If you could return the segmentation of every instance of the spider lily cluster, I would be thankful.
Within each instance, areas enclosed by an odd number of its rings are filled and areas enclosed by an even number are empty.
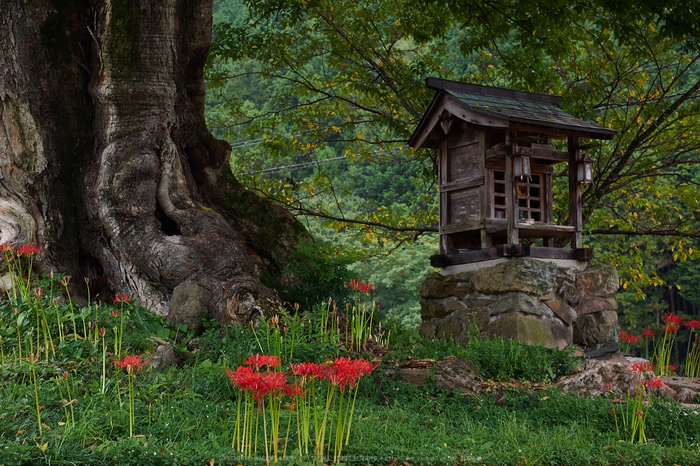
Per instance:
[[[286,455],[291,434],[295,429],[299,454],[308,457],[311,453],[321,462],[333,446],[333,457],[336,462],[341,456],[343,447],[348,444],[359,380],[373,371],[374,366],[364,359],[338,358],[324,364],[308,363],[290,364],[289,377],[280,370],[279,356],[253,355],[234,371],[228,369],[227,374],[239,392],[236,423],[231,447],[248,458],[257,453],[258,437],[261,422],[267,460],[278,461],[280,444],[280,415],[285,403],[289,410],[282,455]]]
[[[652,362],[654,371],[658,375],[672,375],[676,370],[676,366],[670,363],[675,341],[680,329],[684,327],[689,331],[688,345],[686,354],[684,375],[688,377],[700,377],[700,340],[696,332],[700,326],[700,322],[696,320],[684,321],[682,317],[674,313],[666,312],[662,317],[663,324],[657,333],[650,329],[643,329],[639,337],[621,329],[619,338],[625,345],[625,351],[629,352],[630,346],[644,341],[645,357]],[[649,352],[650,343],[652,347],[651,356]]]
[[[43,253],[43,247],[31,245],[17,246],[2,243],[0,248],[8,270],[9,282],[6,291],[6,299],[0,307],[0,364],[18,364],[26,359],[29,363],[30,375],[33,384],[39,434],[43,433],[38,385],[42,378],[37,379],[37,367],[43,363],[48,369],[57,361],[76,359],[85,351],[93,351],[101,345],[101,393],[104,397],[107,392],[107,359],[113,359],[117,368],[126,368],[129,380],[129,407],[130,435],[133,435],[134,413],[134,395],[133,386],[134,370],[146,364],[137,356],[123,356],[122,344],[125,324],[129,317],[132,298],[125,293],[115,294],[110,301],[118,307],[109,312],[99,311],[99,302],[91,303],[89,294],[87,306],[75,310],[69,291],[71,276],[51,274],[47,277],[37,277],[33,272],[33,265],[37,255]],[[56,392],[63,406],[67,422],[60,424],[69,428],[75,425],[74,405],[79,401],[72,396],[75,389],[67,371],[63,371],[63,375],[52,377],[56,385]],[[107,339],[110,335],[113,340],[113,352],[108,354]],[[61,288],[66,299],[64,305],[54,288]],[[118,372],[116,392],[121,402]]]
[[[660,378],[656,377],[649,362],[634,363],[630,366],[630,370],[636,375],[636,382],[633,391],[628,391],[621,416],[622,426],[624,431],[629,437],[630,442],[646,443],[647,439],[645,431],[645,425],[654,393],[654,391],[664,387],[664,385]],[[611,385],[606,385],[602,387],[602,391],[611,395],[616,392]],[[619,428],[617,416],[617,411],[613,410],[615,417],[616,424],[619,434]]]

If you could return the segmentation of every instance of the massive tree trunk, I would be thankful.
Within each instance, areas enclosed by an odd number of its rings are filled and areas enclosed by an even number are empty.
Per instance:
[[[0,242],[42,244],[47,248],[41,261],[45,270],[54,270],[100,282],[109,291],[131,291],[146,308],[167,315],[173,288],[190,280],[211,291],[209,307],[217,321],[244,321],[274,301],[274,293],[261,284],[260,276],[281,274],[297,241],[308,236],[302,226],[287,213],[245,191],[230,174],[228,143],[214,139],[205,128],[203,68],[209,46],[211,29],[211,0],[0,0]]]

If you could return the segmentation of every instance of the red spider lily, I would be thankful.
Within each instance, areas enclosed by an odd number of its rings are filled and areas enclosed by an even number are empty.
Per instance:
[[[110,312],[111,315],[116,318],[118,315],[118,310],[115,309]]]
[[[651,364],[647,361],[643,361],[645,362],[641,362],[633,364],[630,366],[631,371],[638,373],[645,372],[652,372],[652,368]]]
[[[645,381],[644,384],[645,388],[649,389],[658,388],[663,388],[665,385],[660,378],[653,378]]]
[[[240,366],[236,371],[229,370],[226,372],[228,376],[233,383],[234,387],[237,387],[242,390],[249,389],[254,390],[254,387],[260,383],[261,377],[261,373],[253,372],[252,368],[244,366]]]
[[[41,246],[27,245],[23,245],[23,246],[19,248],[16,252],[20,255],[24,255],[29,256],[39,253],[43,248]]]
[[[620,335],[619,337],[621,341],[623,341],[631,343],[638,343],[639,339],[635,336],[623,330],[620,330]]]
[[[147,364],[150,360],[141,361],[141,356],[133,355],[127,355],[120,361],[115,361],[115,367],[126,368],[128,373],[132,373],[134,366],[138,371],[143,366]]]
[[[103,336],[104,335],[106,331],[104,327],[97,329],[98,334],[101,336]]]
[[[34,294],[36,298],[40,298],[43,293],[43,288],[38,288],[34,290]]]
[[[686,327],[694,330],[698,329],[700,326],[700,322],[697,320],[692,320],[685,323],[684,324]]]
[[[666,312],[662,317],[663,322],[677,326],[679,326],[682,321],[682,318],[676,314],[670,312]]]
[[[343,391],[347,383],[347,379],[346,376],[336,371],[328,370],[323,373],[321,377],[329,381],[331,385],[340,386]]]
[[[302,394],[302,390],[301,388],[294,385],[285,385],[284,390],[284,394],[289,397],[293,398],[296,396],[301,396]]]
[[[635,413],[637,417],[638,418],[642,418],[644,415],[643,411],[640,410]]]
[[[14,246],[8,243],[2,243],[4,244],[0,244],[0,250],[3,252],[7,252],[14,253],[16,249]]]
[[[676,368],[676,366],[671,364],[670,363],[667,367],[669,371],[674,372],[675,372]]]
[[[603,384],[601,387],[601,391],[606,392],[613,392],[614,390],[614,389],[613,385],[608,383],[609,384]]]
[[[286,378],[283,373],[279,372],[270,372],[262,374],[262,381],[264,385],[263,389],[266,394],[270,392],[274,395],[278,395],[285,392],[286,382]]]
[[[261,367],[266,366],[275,368],[280,366],[279,356],[274,356],[255,354],[257,355],[251,355],[243,364],[247,366],[252,366],[255,370],[259,370]]]
[[[70,282],[71,278],[70,276],[66,276],[65,278],[61,279],[58,280],[59,284],[60,284],[63,286],[67,286]]]
[[[653,331],[649,329],[644,329],[643,331],[642,329],[641,335],[642,337],[651,338],[655,337],[655,335]]]
[[[127,303],[131,301],[133,299],[127,295],[127,294],[123,292],[120,294],[116,294],[111,298],[113,303],[123,302]]]
[[[349,284],[347,286],[355,291],[361,291],[359,292],[369,293],[369,291],[373,290],[373,288],[371,284],[363,284],[361,280],[359,280],[351,279]]]
[[[283,373],[279,372],[268,372],[262,373],[256,372],[253,368],[246,366],[240,366],[236,371],[228,370],[226,373],[233,383],[234,387],[238,387],[242,391],[247,390],[254,395],[256,400],[260,400],[260,397],[270,393],[276,396],[284,394],[290,397],[301,394],[301,389],[287,384],[287,380]]]
[[[666,333],[673,333],[677,331],[680,327],[678,324],[670,323],[669,324],[663,327],[662,330]]]
[[[320,377],[328,380],[331,384],[340,386],[343,391],[346,385],[354,386],[358,378],[369,374],[375,368],[368,361],[361,359],[353,360],[349,358],[336,358],[331,365],[326,366]]]
[[[375,370],[377,366],[370,362],[363,359],[359,359],[355,361],[356,368],[361,376],[368,375]]]
[[[37,362],[39,358],[39,354],[37,352],[36,354],[30,353],[27,357],[28,361],[31,363]]]
[[[321,373],[322,369],[318,364],[314,363],[297,363],[299,364],[290,363],[290,366],[292,374],[304,377],[318,377]]]

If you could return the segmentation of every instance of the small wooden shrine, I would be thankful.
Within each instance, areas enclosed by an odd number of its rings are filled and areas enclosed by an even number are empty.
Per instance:
[[[439,218],[440,254],[432,257],[430,262],[437,268],[507,257],[529,256],[534,258],[584,260],[592,260],[592,250],[582,248],[581,184],[592,183],[592,161],[583,150],[596,144],[583,144],[582,140],[613,139],[616,130],[578,119],[555,107],[562,100],[561,96],[538,94],[469,84],[428,77],[425,85],[436,92],[434,98],[408,142],[414,149],[431,148],[439,150]],[[568,163],[569,191],[569,225],[554,224],[552,182],[553,164]],[[555,239],[570,236],[569,248],[555,248]]]

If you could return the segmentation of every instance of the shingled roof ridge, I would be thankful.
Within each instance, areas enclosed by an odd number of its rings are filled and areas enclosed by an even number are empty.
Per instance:
[[[439,91],[443,90],[448,92],[452,91],[468,93],[478,95],[484,95],[522,100],[533,102],[538,102],[555,105],[562,101],[562,97],[558,95],[536,93],[495,87],[485,86],[431,77],[425,79],[427,88]]]

